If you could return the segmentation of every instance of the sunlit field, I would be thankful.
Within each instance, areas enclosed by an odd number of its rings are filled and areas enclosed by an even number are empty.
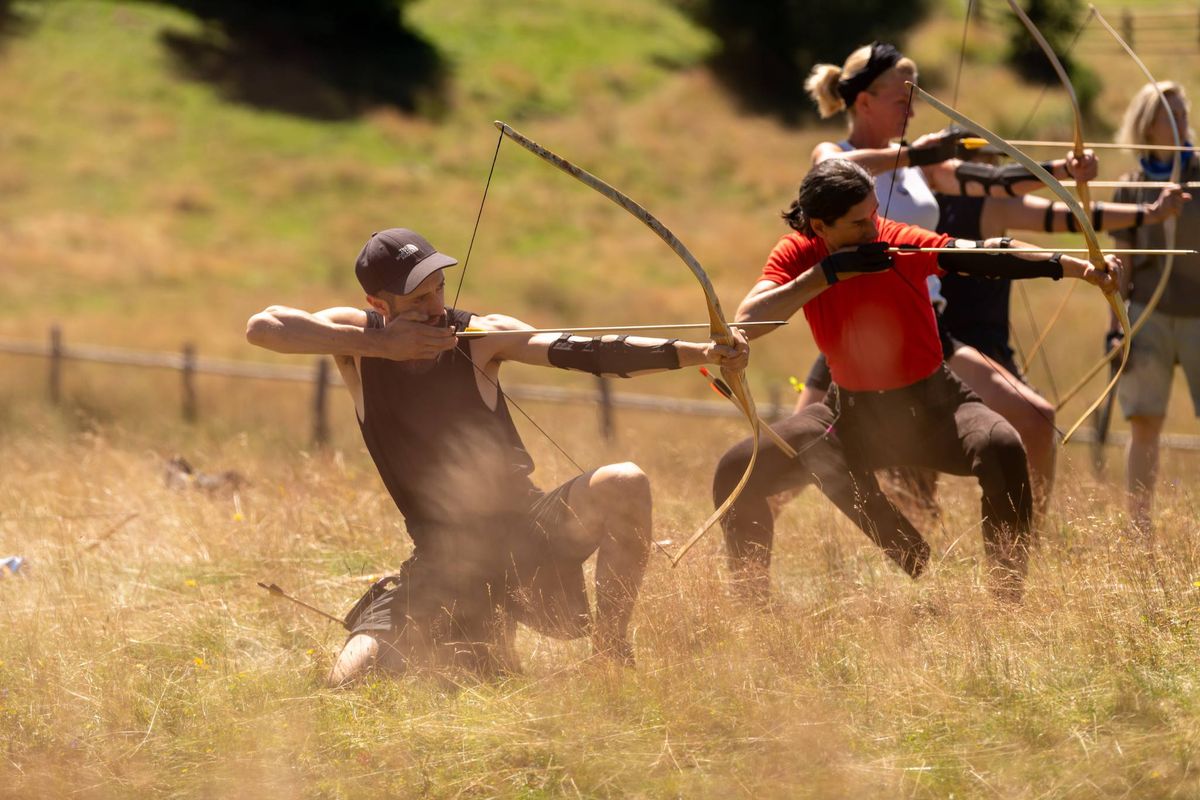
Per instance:
[[[520,634],[524,675],[486,684],[462,674],[375,680],[349,690],[326,690],[320,683],[344,637],[338,626],[267,595],[255,583],[266,580],[340,617],[373,579],[397,568],[409,550],[401,521],[358,443],[347,404],[338,404],[334,438],[347,446],[307,450],[303,399],[267,391],[279,425],[269,436],[150,420],[99,422],[83,407],[47,411],[7,406],[0,448],[0,551],[28,557],[23,576],[0,580],[0,734],[7,796],[437,796],[816,796],[1190,797],[1197,793],[1200,588],[1194,456],[1170,455],[1153,542],[1130,537],[1121,507],[1119,452],[1110,453],[1111,483],[1095,482],[1083,447],[1064,451],[1063,476],[1033,564],[1025,604],[997,606],[984,587],[976,489],[962,478],[942,481],[943,521],[926,523],[935,565],[918,583],[906,578],[811,488],[791,503],[781,520],[773,575],[776,601],[769,610],[744,605],[727,589],[719,531],[712,532],[676,570],[655,554],[634,623],[637,668],[617,671],[586,663],[587,644]],[[599,443],[592,410],[527,403],[523,405],[584,466],[632,458],[651,475],[656,502],[656,539],[679,541],[709,511],[708,482],[716,457],[741,434],[737,422],[673,419],[666,438],[661,416],[620,413],[616,443]],[[247,482],[240,490],[173,488],[165,481],[166,461],[177,453],[207,473],[235,469]],[[573,472],[548,442],[522,422],[543,486],[555,485]]]

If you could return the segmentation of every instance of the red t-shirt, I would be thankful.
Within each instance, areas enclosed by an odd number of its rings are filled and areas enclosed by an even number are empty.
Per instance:
[[[942,275],[935,253],[916,253],[906,255],[894,254],[893,266],[886,271],[861,275],[835,283],[805,305],[803,310],[818,348],[826,356],[833,381],[850,391],[885,390],[908,386],[932,374],[943,361],[942,349],[926,284],[928,275]],[[818,263],[829,253],[825,241],[793,231],[782,238],[770,254],[760,279],[783,285]],[[924,247],[943,247],[953,237],[880,218],[878,241]]]

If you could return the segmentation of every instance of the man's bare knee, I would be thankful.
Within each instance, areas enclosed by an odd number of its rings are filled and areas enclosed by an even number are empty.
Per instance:
[[[608,527],[610,534],[622,538],[648,539],[650,535],[649,522],[652,512],[652,499],[649,479],[640,467],[630,461],[604,466],[598,470],[592,488],[596,491],[609,519]]]
[[[602,492],[620,503],[620,507],[633,507],[640,511],[649,509],[651,502],[651,495],[649,479],[641,468],[633,462],[623,462],[607,465],[596,470],[592,485],[595,490]]]

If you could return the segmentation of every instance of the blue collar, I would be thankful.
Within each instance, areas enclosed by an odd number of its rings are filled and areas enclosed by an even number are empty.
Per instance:
[[[1169,157],[1166,161],[1160,160],[1151,155],[1138,160],[1145,175],[1150,180],[1161,181],[1170,180],[1174,159]],[[1186,150],[1181,153],[1181,174],[1185,174],[1188,170],[1191,161],[1194,155],[1194,150]],[[1191,147],[1191,142],[1185,142],[1186,146]]]

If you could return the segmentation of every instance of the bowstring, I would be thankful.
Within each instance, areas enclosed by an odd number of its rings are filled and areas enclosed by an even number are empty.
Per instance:
[[[1043,83],[1042,89],[1038,96],[1029,113],[1016,134],[1011,138],[1016,139],[1023,139],[1034,119],[1040,106],[1052,85],[1049,81]],[[1062,54],[1062,58],[1068,58],[1078,42],[1086,27],[1094,15],[1094,10],[1090,10],[1076,30],[1069,44]]]
[[[498,137],[493,157],[486,181],[485,186],[464,261],[462,270],[450,311],[455,311],[463,285],[481,220],[484,208],[498,159],[501,145],[503,141],[503,131]]]
[[[991,368],[1029,405],[1043,417],[1059,435],[1063,437],[1063,433],[1050,418],[1040,411],[1009,378],[1006,370],[1001,370],[985,353],[974,348]],[[960,55],[951,107],[957,108],[958,87],[965,61],[965,49],[974,0],[968,0],[966,15],[960,47]],[[1093,15],[1094,11],[1090,11],[1083,22],[1077,29],[1066,52],[1068,55],[1079,39],[1085,27]],[[1032,312],[1023,282],[1017,281],[1018,290],[1025,304],[1027,312],[1032,319]],[[1052,373],[1046,361],[1047,372],[1053,393],[1058,394]],[[1043,88],[1034,107],[1034,112],[1043,99],[1049,87],[1048,82]],[[1032,111],[1022,127],[1022,132],[1033,119]],[[1019,348],[1019,342],[1012,333],[1012,324],[1010,316],[1010,335]],[[1020,132],[1015,138],[1023,138]],[[1021,361],[1026,361],[1023,352]]]
[[[897,148],[896,157],[891,175],[888,194],[886,199],[883,217],[886,219],[890,210],[890,202],[894,191],[900,165],[900,160],[905,144],[905,138],[909,121],[915,90],[915,83],[910,85],[910,89],[900,139],[900,143]]]
[[[466,358],[473,368],[493,386],[506,403],[514,408],[543,436],[582,474],[587,473],[574,458],[552,437],[517,403],[503,390],[498,380],[493,378],[472,359],[469,353],[470,341],[458,343],[456,351]],[[498,138],[471,236],[451,309],[451,316],[457,309],[457,305],[462,289],[490,187],[505,134],[501,131]]]
[[[901,134],[901,143],[898,148],[888,192],[883,219],[889,219],[890,201],[897,181],[900,177],[899,172],[899,163],[911,114],[911,109],[914,98],[915,88],[915,83],[910,83],[910,89]],[[915,287],[908,278],[899,268],[898,257],[893,256],[892,269],[902,280],[928,302],[932,303],[928,290],[922,292]],[[945,357],[939,341],[937,354],[940,360],[945,361]]]
[[[1027,116],[1013,138],[1018,139],[1023,139],[1031,126],[1043,101],[1052,85],[1050,81],[1045,81],[1038,95]],[[1087,26],[1095,15],[1095,10],[1091,8],[1076,29],[1068,45],[1062,54],[1062,58],[1068,58],[1080,40]],[[1040,353],[1045,371],[1053,392],[1057,399],[1058,392],[1047,352],[1043,347]],[[1026,289],[1023,283],[1017,282],[1017,288],[1027,309],[1031,323],[1036,324]],[[1030,369],[1032,365],[1026,364],[1026,369]],[[1070,208],[1065,213],[1070,217]]]
[[[960,58],[956,74],[951,106],[956,108],[959,89],[963,68],[965,61],[965,50],[971,18],[974,6],[974,0],[968,0],[960,46]]]

